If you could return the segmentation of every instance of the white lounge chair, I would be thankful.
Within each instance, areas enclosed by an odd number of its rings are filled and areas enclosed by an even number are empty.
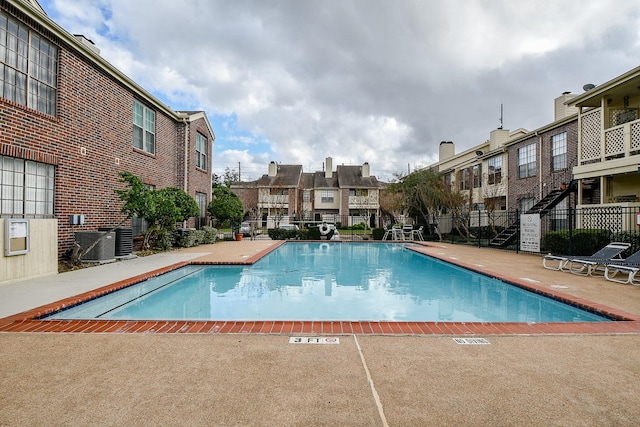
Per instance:
[[[607,256],[576,257],[570,260],[567,267],[566,267],[568,271],[574,274],[589,276],[596,274],[604,276],[605,268],[606,265],[622,259],[621,255],[623,251],[630,247],[630,244],[624,243],[619,243],[612,248],[613,255]]]
[[[576,267],[574,273],[579,274],[586,269],[589,275],[592,271],[588,267],[588,263],[598,262],[607,263],[611,261],[617,256],[630,247],[630,243],[620,242],[612,242],[592,255],[586,256],[551,255],[549,254],[543,257],[543,267],[549,269],[554,270],[571,271],[571,263],[576,260]],[[582,261],[584,263],[577,263],[578,260]]]
[[[640,286],[640,250],[630,256],[622,260],[606,265],[604,274],[606,279],[612,281],[625,284],[631,284],[635,286]],[[616,277],[619,273],[622,277]]]

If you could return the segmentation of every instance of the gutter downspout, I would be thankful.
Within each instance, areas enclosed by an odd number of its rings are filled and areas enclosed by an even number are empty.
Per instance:
[[[188,194],[188,165],[189,167],[188,156],[189,134],[188,117],[183,118],[183,123],[185,127],[184,134],[184,169],[183,186],[183,190]],[[187,222],[183,220],[183,228],[186,228]]]

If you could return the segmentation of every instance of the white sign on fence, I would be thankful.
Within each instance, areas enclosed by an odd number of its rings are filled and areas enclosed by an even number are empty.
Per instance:
[[[522,214],[520,217],[520,250],[534,252],[540,252],[540,214]]]

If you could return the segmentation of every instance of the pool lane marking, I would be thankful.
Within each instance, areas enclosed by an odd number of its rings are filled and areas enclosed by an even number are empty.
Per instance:
[[[360,356],[361,361],[366,374],[367,380],[370,386],[383,426],[390,427],[386,419],[381,401],[377,392],[372,378],[362,351],[357,338],[357,335],[354,334],[353,337]]]
[[[148,291],[130,300],[116,306],[94,317],[96,319],[100,318],[105,315],[131,303],[135,301],[145,297],[168,286],[173,284],[178,281],[194,274],[203,270],[205,268],[200,268],[177,278]]]

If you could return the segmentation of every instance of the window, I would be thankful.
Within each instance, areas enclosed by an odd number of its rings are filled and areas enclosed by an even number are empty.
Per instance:
[[[200,215],[197,219],[197,228],[201,228],[207,225],[206,221],[207,205],[207,195],[204,193],[196,192],[196,196],[195,199],[197,204],[199,208]]]
[[[32,216],[47,217],[53,215],[55,178],[55,166],[16,158],[0,156],[0,214],[4,216]]]
[[[368,195],[368,189],[350,189],[349,192],[349,196],[353,197],[354,196],[362,196],[367,197]]]
[[[523,198],[519,200],[519,208],[522,213],[524,213],[531,209],[535,204],[535,198]]]
[[[568,199],[564,198],[557,206],[555,206],[551,212],[551,228],[553,231],[560,230],[566,230],[568,227]]]
[[[13,18],[0,11],[0,96],[9,100],[52,116],[56,115],[57,77],[57,47]]]
[[[566,131],[557,135],[552,136],[551,140],[552,146],[552,170],[556,171],[567,168],[567,138]]]
[[[155,112],[149,109],[138,102],[134,100],[133,111],[133,143],[134,147],[155,155]]]
[[[198,132],[197,131],[196,138],[196,167],[201,168],[199,169],[207,170],[207,140],[205,136]]]
[[[334,203],[334,195],[333,191],[327,190],[322,190],[321,193],[321,202],[324,203]]]
[[[533,143],[518,149],[518,177],[521,178],[536,176],[536,145],[537,144]]]
[[[459,189],[462,190],[469,190],[471,187],[471,180],[470,178],[471,172],[470,168],[465,168],[467,169],[463,169],[460,173],[460,178]]]
[[[488,160],[488,184],[492,185],[501,183],[502,156],[496,156]]]
[[[473,173],[473,188],[480,188],[482,185],[482,170],[481,165],[474,165],[472,169]]]

